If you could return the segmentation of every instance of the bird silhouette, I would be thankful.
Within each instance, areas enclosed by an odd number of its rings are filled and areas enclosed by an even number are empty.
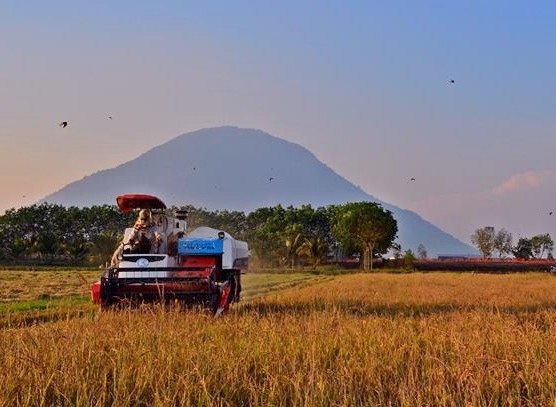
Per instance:
[[[551,210],[549,213],[549,216],[552,216],[553,212]]]
[[[66,128],[64,127],[68,126],[68,122],[66,121],[62,121],[64,122],[59,123],[59,126],[63,128]]]
[[[409,179],[411,180],[409,181],[413,181],[417,180],[413,177]]]
[[[114,118],[112,116],[108,116],[108,119],[112,120]]]
[[[454,78],[453,80],[452,78],[449,82],[449,83],[454,84],[455,82]]]
[[[272,182],[274,178],[275,177],[270,177],[269,180],[269,182]]]

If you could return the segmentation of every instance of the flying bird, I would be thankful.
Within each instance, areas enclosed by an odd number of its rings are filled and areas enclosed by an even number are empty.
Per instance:
[[[114,118],[112,116],[108,116],[108,119],[112,120]]]
[[[454,78],[453,80],[452,78],[449,82],[449,83],[454,84],[455,82]]]
[[[64,127],[68,126],[68,122],[66,121],[62,121],[64,122],[59,123],[59,126],[63,128],[66,128]]]
[[[413,177],[409,179],[411,180],[409,181],[413,181],[417,180]]]
[[[274,178],[275,177],[270,177],[269,180],[269,182],[272,182]]]
[[[552,216],[553,212],[551,210],[549,213],[549,216]]]

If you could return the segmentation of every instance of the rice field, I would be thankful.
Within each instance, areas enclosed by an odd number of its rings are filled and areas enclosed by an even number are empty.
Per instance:
[[[89,295],[90,285],[100,277],[102,271],[18,271],[0,270],[0,305],[10,302],[19,301],[39,300],[43,299],[58,298],[69,296],[85,296]]]
[[[97,313],[98,307],[91,303],[90,296],[91,284],[99,279],[101,271],[17,271],[1,270],[0,275],[0,327],[16,327]],[[242,298],[248,300],[256,298],[274,291],[296,286],[300,286],[320,280],[327,280],[326,276],[303,273],[271,274],[265,273],[250,273],[242,276]]]
[[[5,326],[0,332],[0,405],[184,406],[441,406],[556,405],[556,277],[539,273],[498,275],[444,273],[384,274],[345,275],[311,279],[299,276],[300,284],[292,285],[284,281],[265,284],[276,276],[256,276],[261,280],[252,283],[253,294],[223,317],[215,319],[202,310],[180,311],[156,306],[115,312],[93,312],[29,326]],[[279,290],[264,291],[277,284],[283,284]]]

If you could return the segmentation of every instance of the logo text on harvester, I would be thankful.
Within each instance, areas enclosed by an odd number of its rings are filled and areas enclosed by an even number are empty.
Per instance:
[[[178,250],[180,254],[221,254],[223,251],[223,241],[220,239],[194,239],[190,238],[185,240],[180,240],[178,243]]]
[[[188,249],[195,250],[199,250],[203,251],[208,250],[215,250],[216,248],[214,242],[210,241],[189,241],[191,242],[186,242],[185,247]]]

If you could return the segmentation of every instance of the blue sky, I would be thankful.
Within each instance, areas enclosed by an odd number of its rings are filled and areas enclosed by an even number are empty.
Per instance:
[[[515,237],[550,232],[556,239],[556,218],[547,215],[554,208],[556,125],[556,55],[553,51],[556,34],[556,2],[480,1],[458,2],[434,1],[250,2],[126,1],[0,1],[0,115],[0,163],[0,210],[32,203],[72,181],[130,159],[184,132],[226,124],[260,129],[306,147],[338,173],[380,199],[414,211],[466,242],[474,229],[487,225],[509,229]],[[62,119],[71,122],[65,130],[57,126]]]

